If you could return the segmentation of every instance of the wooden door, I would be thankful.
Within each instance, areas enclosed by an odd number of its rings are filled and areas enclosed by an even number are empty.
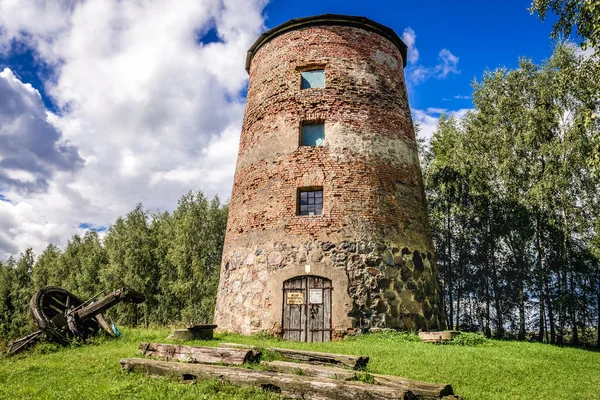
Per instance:
[[[331,281],[325,278],[313,276],[300,276],[285,281],[283,289],[283,333],[285,339],[308,342],[326,342],[331,340]]]

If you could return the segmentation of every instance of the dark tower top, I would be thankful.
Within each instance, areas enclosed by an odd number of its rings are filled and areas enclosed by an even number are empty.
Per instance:
[[[324,14],[316,16],[292,19],[284,23],[261,34],[255,42],[250,48],[247,53],[245,69],[249,73],[251,63],[255,53],[267,42],[277,36],[291,31],[313,26],[317,26],[338,25],[355,27],[376,33],[389,40],[396,45],[402,55],[403,63],[403,67],[406,67],[407,51],[407,46],[392,29],[369,19],[365,17],[351,16],[336,14]]]

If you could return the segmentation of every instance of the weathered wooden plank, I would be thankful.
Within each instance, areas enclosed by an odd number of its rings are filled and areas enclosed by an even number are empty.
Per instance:
[[[395,399],[411,400],[416,398],[411,392],[401,390],[395,387],[367,384],[360,382],[337,381],[332,379],[294,375],[240,368],[211,365],[203,365],[132,358],[121,360],[121,365],[124,370],[131,371],[137,370],[145,372],[151,375],[177,377],[187,381],[209,379],[217,379],[229,382],[238,386],[253,386],[281,393],[287,396],[305,399],[328,399],[351,400],[362,399],[366,400]]]
[[[19,352],[32,345],[42,340],[44,336],[44,332],[40,330],[33,333],[9,343],[8,348],[8,354],[13,354]]]
[[[267,350],[279,353],[284,357],[288,359],[305,362],[313,364],[333,365],[337,366],[348,367],[354,369],[361,369],[365,368],[369,360],[369,356],[360,356],[341,354],[336,354],[289,349],[281,348],[267,348]]]
[[[451,385],[430,383],[412,380],[396,376],[376,374],[370,374],[373,378],[376,384],[398,388],[404,391],[411,391],[419,399],[439,399],[454,394]],[[357,373],[349,370],[335,367],[280,361],[264,361],[260,364],[267,367],[269,371],[291,374],[301,374],[305,376],[343,380],[356,379]]]
[[[288,359],[314,364],[323,365],[332,365],[344,367],[348,367],[354,369],[361,369],[365,368],[369,360],[369,356],[360,356],[341,354],[337,354],[318,352],[290,349],[269,347],[264,349],[275,352]],[[248,349],[253,347],[249,345],[240,345],[232,343],[221,343],[218,347],[225,346],[223,347],[235,348],[233,347]]]
[[[460,332],[452,331],[434,331],[430,332],[419,332],[419,337],[425,342],[439,342],[451,340],[456,336],[460,334]]]
[[[167,361],[172,360],[177,360],[186,362],[197,363],[215,364],[220,363],[238,365],[245,363],[255,363],[260,361],[261,355],[260,351],[251,349],[240,349],[215,347],[193,346],[153,343],[147,343],[141,342],[139,348],[139,353],[143,355],[162,359]]]
[[[341,368],[322,365],[317,365],[284,361],[262,361],[261,364],[267,367],[269,371],[291,374],[301,375],[325,378],[343,380],[351,379],[356,376],[356,372],[352,370]]]

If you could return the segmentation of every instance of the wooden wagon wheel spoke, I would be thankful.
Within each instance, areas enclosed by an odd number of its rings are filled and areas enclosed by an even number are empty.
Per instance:
[[[30,301],[29,306],[32,317],[40,330],[33,334],[9,344],[9,353],[14,353],[19,351],[39,340],[43,337],[51,341],[66,345],[76,339],[84,340],[88,337],[97,333],[102,327],[110,335],[114,335],[104,318],[102,313],[119,302],[140,303],[145,301],[145,296],[141,293],[127,287],[116,290],[99,300],[84,302],[76,296],[64,289],[56,287],[47,287],[36,292]]]

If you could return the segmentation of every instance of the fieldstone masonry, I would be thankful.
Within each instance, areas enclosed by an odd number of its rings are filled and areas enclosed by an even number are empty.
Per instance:
[[[280,332],[282,327],[283,294],[282,289],[285,280],[304,275],[320,276],[332,280],[332,327],[337,334],[365,326],[404,329],[442,330],[444,321],[418,155],[403,74],[407,48],[392,30],[365,18],[334,15],[323,15],[290,21],[263,34],[248,52],[247,69],[250,75],[247,100],[229,213],[215,317],[219,329],[249,334],[260,331]],[[298,188],[318,187],[323,189],[323,214],[314,216],[297,216]],[[299,136],[302,122],[324,122],[326,143],[322,146],[300,146]],[[325,72],[325,88],[301,89],[300,72],[322,68]]]

